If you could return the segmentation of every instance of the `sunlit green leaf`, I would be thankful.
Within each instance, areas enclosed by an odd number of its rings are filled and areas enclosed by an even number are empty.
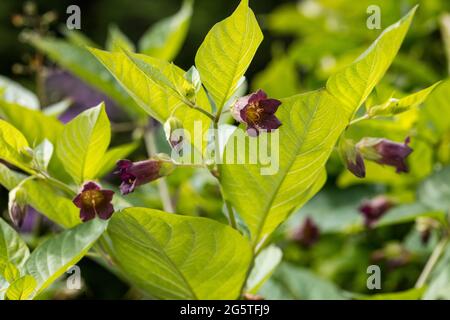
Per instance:
[[[30,275],[25,275],[12,283],[8,288],[6,292],[6,297],[10,300],[28,300],[34,294],[37,284],[36,280]]]
[[[251,248],[247,241],[236,231],[227,226],[208,219],[170,214],[156,210],[140,208],[129,208],[113,216],[108,229],[108,233],[111,238],[113,258],[132,282],[153,297],[163,299],[234,299],[238,297],[251,261]]]
[[[27,107],[27,108],[36,110],[40,108],[39,100],[35,94],[29,90],[25,88],[19,84],[5,77],[0,76],[0,88],[2,92],[0,92],[0,98],[11,103],[16,103]]]
[[[64,164],[66,171],[71,175],[75,182],[80,183],[88,179],[95,178],[100,169],[100,167],[103,163],[103,157],[110,143],[111,133],[110,123],[105,111],[103,103],[98,106],[87,110],[79,115],[67,124],[65,126],[60,138],[58,140],[56,152],[59,158]]]
[[[7,122],[0,119],[0,158],[28,172],[34,172],[31,168],[31,157],[27,154],[27,150],[29,146],[27,141],[23,134],[13,126]]]
[[[233,94],[236,90],[242,77],[243,77],[263,39],[263,36],[253,12],[248,6],[248,0],[242,0],[235,12],[228,18],[218,23],[210,30],[201,46],[198,50],[195,60],[196,65],[201,75],[202,82],[215,102],[217,107],[221,108]]]
[[[29,250],[27,246],[16,231],[10,226],[2,219],[0,217],[0,261],[10,262],[17,266],[21,267],[27,259],[29,255]]]
[[[108,51],[120,51],[124,49],[125,50],[133,52],[135,51],[135,47],[131,40],[115,25],[111,25],[109,28],[108,36],[106,44],[106,47]]]
[[[264,283],[268,280],[278,265],[281,261],[282,257],[282,253],[281,249],[273,245],[268,247],[262,251],[256,256],[253,267],[249,275],[246,285],[245,291],[252,294],[256,294]]]

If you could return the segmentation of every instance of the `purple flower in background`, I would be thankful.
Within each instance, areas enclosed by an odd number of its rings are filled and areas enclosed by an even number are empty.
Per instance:
[[[109,118],[115,120],[123,120],[124,114],[118,107],[115,102],[103,94],[87,84],[69,72],[58,69],[49,69],[45,80],[46,92],[48,99],[53,102],[57,102],[69,97],[72,101],[72,106],[60,116],[60,120],[64,123],[68,122],[80,113],[89,108],[97,105],[102,102],[105,102]]]
[[[357,147],[365,159],[377,162],[377,163],[395,167],[397,173],[406,172],[404,173],[410,172],[406,163],[406,158],[414,151],[407,145],[411,142],[408,136],[403,143],[399,143],[385,139],[377,138],[363,138],[357,145]]]
[[[281,126],[281,123],[275,114],[282,101],[268,98],[266,93],[260,89],[258,91],[249,95],[239,98],[231,109],[231,113],[235,120],[239,122],[247,125],[247,131],[250,136],[258,136],[261,130],[273,131]]]
[[[320,231],[318,227],[312,219],[313,218],[307,217],[304,221],[302,225],[296,230],[294,232],[291,238],[302,246],[308,248],[318,241],[320,235]]]
[[[105,220],[109,219],[112,215],[114,211],[113,206],[111,202],[114,194],[114,192],[110,190],[105,190],[99,185],[94,182],[88,182],[83,185],[81,192],[73,199],[73,203],[80,209],[80,219],[84,222],[94,219],[97,214],[101,219]]]
[[[379,196],[372,199],[363,201],[358,210],[360,211],[364,218],[364,224],[369,228],[373,226],[393,205],[393,204],[387,197],[383,196]]]
[[[166,155],[160,155],[147,160],[137,162],[133,162],[129,160],[120,160],[116,163],[118,169],[115,173],[119,175],[121,182],[120,189],[122,194],[125,195],[134,191],[136,187],[154,181],[161,177],[168,175],[173,171],[175,167],[172,161]]]

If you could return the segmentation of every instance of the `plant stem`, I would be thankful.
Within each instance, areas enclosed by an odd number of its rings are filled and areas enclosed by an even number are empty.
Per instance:
[[[164,211],[171,213],[174,213],[174,209],[171,200],[168,188],[167,183],[164,177],[158,179],[158,188],[161,199],[163,206]],[[144,135],[144,139],[148,155],[150,156],[155,155],[157,151],[152,128],[148,126],[145,130]]]
[[[40,172],[40,175],[46,180],[50,183],[59,188],[65,192],[70,196],[72,197],[76,196],[77,192],[74,191],[71,187],[64,183],[52,177],[45,172]]]
[[[420,288],[424,286],[428,279],[432,271],[439,259],[442,254],[443,253],[449,239],[447,235],[445,235],[440,241],[434,249],[424,268],[417,281],[415,285],[415,288]]]
[[[228,201],[224,200],[224,202],[226,206],[228,213],[230,226],[235,229],[237,230],[237,224],[233,209],[231,205]]]
[[[369,115],[367,114],[363,115],[362,117],[358,118],[355,119],[350,122],[348,126],[354,125],[355,124],[361,121],[370,119]]]
[[[207,111],[196,105],[192,105],[194,106],[190,106],[194,109],[202,113],[208,117],[212,120],[215,121],[215,116]]]

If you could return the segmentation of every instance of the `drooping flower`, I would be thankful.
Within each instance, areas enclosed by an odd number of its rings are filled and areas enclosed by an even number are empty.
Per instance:
[[[357,149],[353,140],[342,138],[339,143],[339,151],[345,163],[348,170],[353,173],[356,177],[360,178],[364,178],[366,174],[364,159],[358,149]]]
[[[395,167],[397,173],[405,172],[405,173],[409,171],[408,167],[406,163],[406,158],[414,151],[408,145],[411,139],[407,137],[404,143],[400,143],[380,138],[365,138],[358,142],[357,147],[365,159],[377,162],[377,163]]]
[[[80,209],[80,219],[84,222],[88,221],[95,218],[97,216],[102,219],[106,220],[110,218],[114,212],[114,208],[111,202],[114,194],[114,191],[102,189],[101,186],[94,182],[91,181],[84,184],[79,194],[73,199],[73,203]]]
[[[363,201],[359,208],[360,213],[363,215],[364,221],[365,226],[369,228],[373,226],[393,205],[392,201],[391,201],[385,196],[378,196],[372,199]]]
[[[266,93],[262,90],[258,90],[258,91],[249,95],[239,98],[231,109],[231,113],[234,119],[239,122],[247,125],[247,133],[251,136],[258,136],[261,130],[265,130],[270,132],[280,127],[281,123],[275,115],[275,113],[281,104],[281,101],[274,99],[268,98]]]
[[[125,195],[134,191],[136,187],[150,182],[156,180],[161,177],[169,175],[175,168],[173,161],[166,155],[158,155],[148,160],[133,162],[129,160],[120,160],[116,163],[118,169],[115,173],[119,175],[121,182],[120,189],[122,194]]]
[[[318,227],[314,221],[309,217],[307,217],[303,223],[293,234],[292,239],[298,243],[302,246],[308,248],[318,241],[320,235],[320,231]]]

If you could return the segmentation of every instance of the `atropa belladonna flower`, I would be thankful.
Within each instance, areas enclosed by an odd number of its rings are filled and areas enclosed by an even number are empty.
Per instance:
[[[175,168],[175,165],[171,159],[166,155],[161,154],[146,160],[137,162],[133,162],[129,160],[120,160],[116,163],[118,169],[115,173],[119,175],[121,182],[120,189],[122,194],[125,195],[134,191],[136,187],[145,184],[172,173]]]
[[[310,247],[318,241],[320,234],[319,228],[313,220],[308,216],[304,221],[302,225],[298,227],[295,231],[292,236],[292,240],[293,240],[302,246],[306,248]]]
[[[268,98],[266,93],[262,90],[258,90],[258,91],[249,95],[239,98],[231,109],[231,113],[234,119],[239,122],[247,125],[247,133],[251,136],[258,136],[261,130],[272,131],[280,127],[282,122],[274,115],[281,103],[281,101],[274,99]]]
[[[372,199],[363,201],[361,205],[360,205],[358,209],[364,218],[364,222],[365,226],[369,228],[373,226],[393,205],[392,201],[390,201],[387,197],[383,196],[378,196]]]
[[[73,203],[80,209],[80,219],[84,222],[88,221],[95,218],[96,215],[101,219],[106,220],[110,218],[114,212],[114,208],[111,202],[114,194],[114,191],[102,189],[101,186],[94,182],[91,181],[84,184],[79,194],[73,199]]]
[[[365,159],[377,162],[377,163],[395,167],[397,173],[406,172],[410,172],[406,163],[406,158],[414,151],[408,145],[411,139],[407,137],[404,143],[400,143],[381,138],[365,138],[358,142],[357,147]]]

